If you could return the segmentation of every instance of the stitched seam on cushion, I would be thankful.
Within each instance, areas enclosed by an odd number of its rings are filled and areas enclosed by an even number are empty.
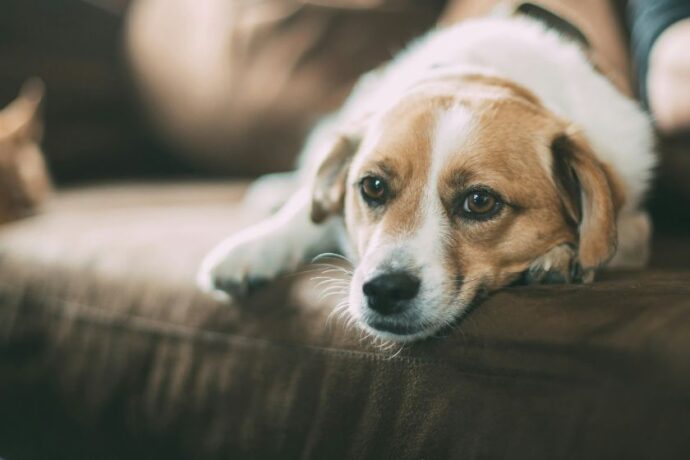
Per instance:
[[[130,313],[113,312],[105,309],[58,297],[31,293],[30,296],[37,298],[42,305],[48,305],[53,301],[84,313],[86,317],[73,316],[83,321],[92,320],[99,316],[107,316],[115,320],[111,322],[103,321],[102,324],[127,323],[133,319],[143,323],[147,323],[155,329],[148,331],[160,335],[169,332],[173,332],[179,336],[187,336],[191,337],[200,335],[213,336],[215,341],[222,340],[232,340],[297,347],[301,347],[361,355],[368,355],[379,360],[406,360],[410,362],[425,362],[446,365],[452,365],[449,361],[429,359],[421,357],[401,356],[388,357],[372,352],[357,350],[352,350],[314,345],[300,345],[285,341],[278,341],[243,335],[189,327],[181,324]],[[474,348],[484,348],[499,351],[508,347],[521,348],[528,348],[535,345],[531,343],[515,343],[511,341],[484,341],[478,337],[465,336],[463,342],[458,345]],[[599,347],[590,345],[585,345],[589,350],[606,353],[612,356],[638,356],[629,353],[625,350]],[[555,350],[550,350],[548,354],[557,353],[568,353],[572,350],[582,351],[583,345],[572,346],[564,344],[554,346]],[[5,292],[17,300],[21,300],[22,296],[12,295],[12,285],[0,281],[0,285],[9,288]],[[58,316],[65,317],[64,310],[47,306]],[[20,315],[21,302],[17,302],[14,317]],[[147,332],[148,327],[142,327],[139,331]],[[657,296],[664,293],[656,293]]]
[[[520,378],[528,380],[567,383],[581,383],[594,382],[594,379],[586,379],[569,372],[562,376],[545,372],[526,370],[525,371],[493,367],[489,366],[478,368],[456,365],[452,362],[419,357],[403,356],[386,357],[372,352],[337,348],[270,340],[254,337],[198,329],[138,315],[126,314],[104,310],[69,300],[45,296],[36,296],[59,304],[64,308],[47,307],[47,313],[62,318],[67,318],[74,321],[116,328],[120,331],[129,331],[173,339],[183,339],[208,343],[219,343],[228,345],[257,346],[282,350],[291,350],[303,353],[317,353],[340,357],[356,358],[364,358],[370,361],[389,363],[394,365],[405,364],[452,368],[464,375],[508,379]]]

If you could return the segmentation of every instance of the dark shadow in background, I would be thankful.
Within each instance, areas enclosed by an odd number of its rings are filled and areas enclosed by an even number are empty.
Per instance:
[[[113,9],[107,10],[81,0],[3,0],[0,16],[0,105],[4,106],[16,96],[23,81],[30,76],[39,76],[46,82],[47,92],[44,146],[51,170],[58,183],[109,178],[152,176],[187,173],[192,170],[170,155],[150,133],[134,98],[121,40],[126,1],[109,1]]]

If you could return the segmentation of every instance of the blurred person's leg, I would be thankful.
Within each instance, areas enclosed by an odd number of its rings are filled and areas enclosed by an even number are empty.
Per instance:
[[[631,0],[630,5],[633,53],[636,61],[640,95],[650,110],[660,130],[668,134],[690,130],[690,0]]]
[[[690,19],[677,22],[662,33],[652,49],[649,69],[647,77],[647,91],[649,105],[659,128],[666,133],[671,133],[690,130]]]
[[[212,171],[235,174],[254,174],[289,169],[308,130],[321,115],[337,108],[358,76],[389,58],[410,39],[420,34],[434,23],[443,1],[387,0],[271,0],[257,1],[235,0],[135,0],[129,14],[128,47],[135,76],[154,121],[173,146],[194,163]]]
[[[484,16],[496,11],[502,14],[515,12],[533,17],[570,36],[571,25],[575,28],[575,34],[582,34],[587,44],[587,52],[594,63],[624,94],[633,95],[630,74],[630,61],[622,22],[612,2],[605,0],[533,0],[529,1],[513,0],[451,0],[441,19],[441,24],[448,25],[472,17]]]

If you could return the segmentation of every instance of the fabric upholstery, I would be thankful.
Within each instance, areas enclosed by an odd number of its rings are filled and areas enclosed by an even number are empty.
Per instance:
[[[687,458],[690,453],[690,359],[690,247],[687,236],[659,237],[652,268],[645,271],[608,273],[592,285],[507,288],[477,306],[463,321],[437,338],[402,348],[382,348],[336,317],[328,319],[335,299],[320,299],[313,266],[267,287],[242,305],[222,305],[196,292],[193,275],[204,252],[222,237],[252,220],[237,202],[243,191],[241,184],[189,183],[103,185],[62,191],[42,215],[0,228],[0,458],[55,458],[310,458],[402,459],[441,458]]]

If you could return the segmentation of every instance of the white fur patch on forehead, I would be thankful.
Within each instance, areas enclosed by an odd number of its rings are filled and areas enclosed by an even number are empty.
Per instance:
[[[445,278],[441,263],[444,243],[449,231],[449,227],[438,192],[438,183],[441,172],[451,157],[466,150],[474,124],[473,113],[468,109],[458,105],[442,111],[438,113],[431,149],[431,163],[428,174],[427,184],[422,202],[423,210],[423,216],[422,223],[414,239],[419,258],[423,260],[423,265],[441,279]]]
[[[451,156],[459,153],[467,148],[475,122],[472,111],[465,107],[458,105],[442,111],[439,113],[433,139],[431,158],[430,183],[436,185],[439,174]]]

